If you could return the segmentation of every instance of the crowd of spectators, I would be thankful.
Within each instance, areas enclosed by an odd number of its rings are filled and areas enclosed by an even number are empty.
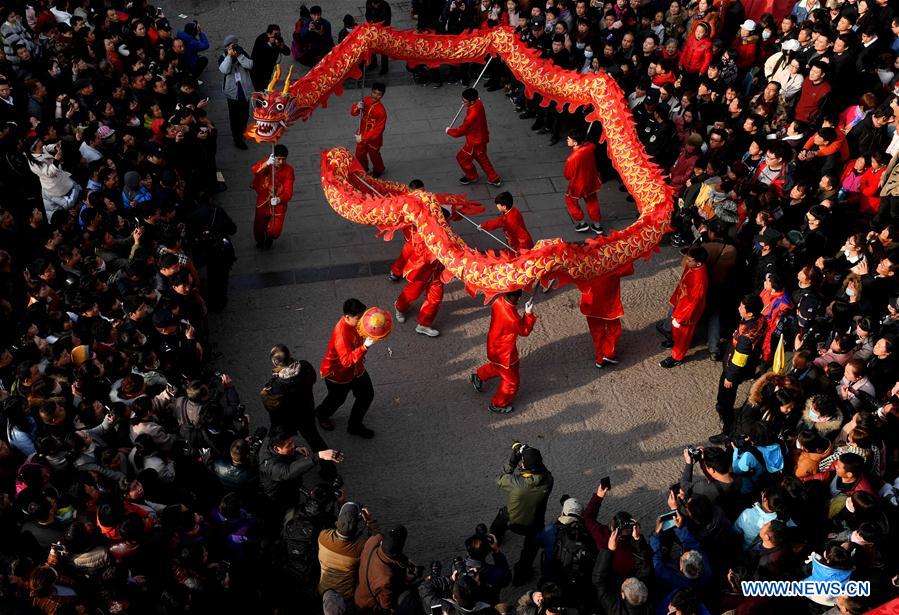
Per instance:
[[[723,431],[684,451],[684,468],[651,532],[624,510],[597,520],[610,485],[602,482],[587,504],[563,495],[558,519],[544,525],[554,481],[537,450],[518,443],[497,481],[509,499],[490,527],[476,526],[451,565],[414,566],[404,554],[406,528],[379,529],[368,509],[349,501],[335,470],[340,451],[298,448],[296,433],[309,425],[289,409],[309,409],[315,370],[279,345],[272,349],[272,378],[261,394],[272,421],[270,433],[251,429],[231,378],[208,367],[217,352],[208,335],[207,313],[225,308],[234,224],[215,204],[217,132],[199,92],[209,41],[196,21],[175,33],[162,13],[145,2],[39,1],[0,7],[0,282],[0,494],[0,605],[11,612],[209,612],[264,611],[347,613],[668,613],[680,615],[726,612],[861,613],[896,596],[897,472],[899,269],[899,99],[895,93],[899,22],[887,1],[799,1],[795,7],[742,2],[563,1],[413,0],[411,12],[419,30],[454,34],[475,26],[512,25],[525,42],[564,70],[610,72],[625,91],[642,142],[678,192],[671,244],[704,252],[710,283],[706,305],[710,370],[723,361],[717,407]],[[506,94],[522,119],[555,142],[584,119],[525,97],[522,87],[498,61],[485,74],[484,89]],[[741,580],[869,580],[872,596],[764,598],[743,595]],[[318,6],[297,23],[290,50],[299,62],[313,66],[333,45],[331,27]],[[232,89],[232,123],[244,116],[253,62],[231,37],[218,63]],[[420,84],[472,83],[477,70],[465,66],[412,69]],[[269,67],[288,49],[273,25],[251,54]],[[502,554],[506,530],[525,536],[521,556],[513,568]],[[388,0],[367,0],[369,20],[390,21]],[[531,582],[537,560],[537,588],[509,602],[510,586]],[[745,403],[735,408],[736,386],[752,380]],[[228,81],[230,55],[246,70]],[[782,340],[787,357],[784,369],[773,370]],[[605,180],[615,173],[599,147]],[[350,16],[339,38],[355,25]]]

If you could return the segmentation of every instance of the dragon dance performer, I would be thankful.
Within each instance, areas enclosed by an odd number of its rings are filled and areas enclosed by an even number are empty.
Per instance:
[[[380,82],[375,82],[372,87],[371,94],[358,103],[354,103],[351,108],[351,116],[361,116],[359,129],[355,134],[355,139],[357,143],[355,156],[368,174],[369,166],[368,161],[370,158],[372,165],[371,176],[378,178],[386,171],[380,152],[383,142],[383,134],[386,126],[387,116],[386,109],[381,100],[386,90],[386,85]]]
[[[418,233],[413,232],[408,244],[412,246],[410,255],[405,265],[407,283],[395,303],[395,318],[400,324],[406,321],[406,313],[411,308],[411,304],[424,294],[425,298],[419,310],[416,333],[432,337],[438,337],[440,332],[432,326],[441,305],[444,293],[444,282],[440,279],[445,267],[434,258]],[[443,213],[447,220],[451,219],[451,212],[444,207]]]
[[[532,300],[526,302],[524,315],[519,314],[516,307],[523,293],[519,291],[506,293],[494,300],[491,309],[491,317],[487,341],[487,355],[488,361],[479,367],[476,372],[470,375],[470,380],[476,391],[483,392],[483,382],[499,376],[501,382],[488,407],[490,411],[503,414],[513,411],[512,402],[520,387],[519,363],[520,359],[517,347],[517,336],[529,336],[536,322]]]
[[[254,165],[251,170],[254,176],[251,185],[257,194],[254,224],[254,236],[257,248],[264,249],[270,248],[273,241],[281,235],[286,216],[287,206],[293,195],[295,177],[293,168],[287,162],[288,148],[281,144],[276,144],[272,155]]]
[[[709,255],[703,246],[696,246],[689,249],[685,256],[683,273],[669,301],[673,309],[671,316],[672,340],[664,342],[663,346],[672,348],[671,356],[661,361],[660,366],[666,368],[673,368],[681,363],[690,347],[696,326],[704,310],[708,285],[708,272],[705,264]]]
[[[534,243],[532,238],[526,227],[522,214],[514,205],[513,197],[510,192],[505,191],[495,196],[495,205],[500,214],[497,218],[492,219],[480,224],[480,228],[490,231],[502,228],[507,243],[512,249],[519,253],[523,250],[533,249]]]
[[[578,130],[572,132],[567,139],[567,144],[573,151],[567,158],[564,169],[564,178],[570,180],[565,198],[566,207],[575,223],[575,231],[584,232],[591,230],[598,235],[604,234],[604,229],[600,223],[602,218],[597,194],[601,185],[597,168],[595,154],[596,145],[586,140],[585,130]],[[589,217],[593,222],[589,224],[584,220],[585,216],[579,204],[579,199],[584,199]]]
[[[580,310],[586,317],[595,350],[595,368],[618,364],[616,356],[617,343],[620,338],[622,330],[621,319],[624,313],[620,295],[621,278],[634,274],[634,264],[629,262],[606,274],[593,278],[580,287],[581,293]]]
[[[464,173],[463,177],[459,180],[461,184],[468,185],[478,180],[478,173],[473,161],[478,162],[487,176],[488,183],[494,186],[500,186],[502,181],[488,158],[486,149],[489,142],[489,130],[487,123],[485,110],[477,90],[473,88],[468,88],[462,92],[463,104],[466,108],[466,115],[461,125],[457,128],[446,128],[446,134],[454,138],[465,137],[465,144],[455,157]]]
[[[343,303],[343,315],[334,327],[327,351],[320,367],[320,375],[325,380],[327,395],[315,411],[320,426],[327,431],[332,431],[335,427],[331,417],[342,406],[351,391],[355,397],[347,427],[347,433],[365,438],[372,438],[375,432],[364,425],[363,420],[374,398],[373,386],[364,364],[366,353],[375,340],[368,337],[363,339],[357,328],[358,322],[367,308],[359,299],[351,298]]]
[[[411,240],[413,230],[411,226],[405,226],[402,230],[404,237],[404,243],[400,254],[391,266],[388,279],[393,282],[397,282],[402,279],[406,263],[413,253],[413,248]],[[410,189],[415,190],[424,190],[424,183],[418,179],[414,179],[409,184]]]

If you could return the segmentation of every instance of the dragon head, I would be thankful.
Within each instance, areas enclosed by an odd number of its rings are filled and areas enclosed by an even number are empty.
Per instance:
[[[272,78],[264,92],[254,92],[252,96],[253,122],[248,128],[245,136],[259,142],[272,142],[277,141],[288,127],[304,115],[303,110],[297,103],[296,97],[290,91],[291,67],[280,90],[275,89],[281,73],[280,66],[276,66]],[[312,109],[306,109],[306,116]]]

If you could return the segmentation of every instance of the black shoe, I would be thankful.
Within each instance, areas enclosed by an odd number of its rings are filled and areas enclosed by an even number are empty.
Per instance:
[[[538,119],[538,120],[534,122],[530,128],[532,131],[536,131],[538,132],[543,129],[544,125],[543,126],[543,122]]]
[[[496,406],[490,403],[488,407],[491,412],[499,414],[504,414],[511,413],[514,409],[513,405],[503,406]]]
[[[525,107],[521,105],[516,105],[515,107],[515,111],[520,113],[524,111]]]
[[[689,243],[678,233],[674,233],[670,238],[670,244],[674,247],[685,247]]]
[[[437,89],[443,87],[443,82],[435,82],[431,84],[431,86],[432,88]]]
[[[372,439],[376,433],[374,431],[368,428],[363,425],[357,425],[355,426],[348,426],[347,433],[361,437],[365,439]]]
[[[370,62],[370,64],[365,68],[369,71],[373,70],[377,68],[378,68],[378,64],[377,60]]]
[[[582,222],[577,222],[574,227],[576,232],[586,232],[590,230],[590,226],[585,222],[581,221]]]
[[[496,187],[500,187],[503,183],[501,178],[498,178],[494,181],[488,181],[487,183],[492,186]]]
[[[667,358],[659,362],[660,366],[667,369],[672,368],[682,363],[682,361],[675,360],[673,357],[667,357]]]
[[[602,362],[595,362],[594,364],[595,368],[600,369],[602,369],[604,366]]]
[[[459,183],[463,185],[468,185],[473,183],[477,181],[477,179],[470,179],[464,176],[458,179]]]
[[[727,434],[723,433],[719,433],[708,438],[709,442],[716,445],[722,445],[726,443],[729,438]]]
[[[531,119],[536,117],[535,113],[529,111],[525,111],[525,112],[519,114],[519,118],[524,120],[525,119]]]
[[[390,272],[387,277],[392,282],[396,282],[400,281],[403,277],[393,274],[395,273]]]
[[[262,250],[264,247],[264,243],[261,241],[257,241],[255,245],[256,249]]]
[[[604,235],[605,233],[604,229],[600,223],[595,222],[591,224],[591,230],[597,235]]]
[[[544,126],[543,126],[536,132],[539,134],[549,134],[551,131],[548,127]]]
[[[656,323],[655,327],[658,332],[664,335],[670,335],[670,331],[669,331],[664,328],[664,323],[667,321],[660,321]]]
[[[672,339],[670,338],[666,338],[660,344],[662,348],[668,349],[673,348],[674,343]]]
[[[620,361],[614,358],[604,357],[603,358],[603,363],[607,365],[616,365],[620,363]]]
[[[483,384],[482,380],[478,377],[476,373],[472,373],[470,376],[470,381],[475,390],[480,393],[483,392]]]
[[[627,188],[622,184],[621,183],[618,187],[618,190],[621,192],[627,192]]]
[[[373,171],[370,175],[374,178],[380,178],[386,171],[386,169],[378,172]]]
[[[719,362],[722,360],[722,354],[719,350],[715,352],[711,353],[710,357],[712,361]]]
[[[242,150],[246,150],[249,148],[248,147],[245,141],[241,140],[235,140],[234,143],[235,147]]]
[[[491,82],[487,82],[485,85],[485,90],[489,92],[493,92],[498,90],[502,88],[502,87],[499,83]]]

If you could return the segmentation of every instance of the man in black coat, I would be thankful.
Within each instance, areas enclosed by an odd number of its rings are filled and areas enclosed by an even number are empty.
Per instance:
[[[601,549],[594,566],[593,581],[597,594],[597,598],[603,612],[609,615],[648,615],[654,611],[648,601],[649,594],[646,585],[640,580],[635,577],[628,578],[618,587],[612,567],[614,551],[617,545],[617,537],[618,529],[614,529],[609,541],[609,549]]]
[[[365,10],[365,22],[379,24],[385,26],[391,26],[392,15],[390,6],[386,0],[367,0]],[[388,57],[381,53],[380,69],[379,74],[384,76],[388,71]],[[372,60],[368,67],[370,71],[378,66],[377,56],[372,56]]]
[[[252,81],[256,89],[261,91],[269,82],[275,67],[279,63],[281,55],[290,55],[290,48],[283,40],[280,27],[276,24],[270,24],[267,28],[265,33],[259,35],[255,40],[251,55],[253,67],[250,71]]]

